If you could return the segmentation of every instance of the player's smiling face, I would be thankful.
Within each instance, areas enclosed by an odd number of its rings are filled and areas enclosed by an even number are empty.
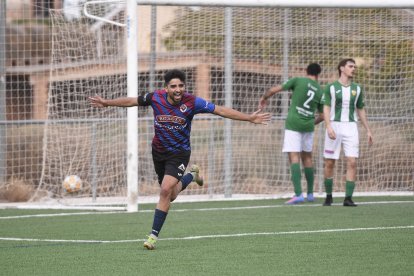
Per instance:
[[[180,79],[176,78],[175,79],[171,79],[171,80],[166,87],[167,93],[167,99],[171,104],[176,105],[180,104],[182,97],[185,91],[185,85]]]

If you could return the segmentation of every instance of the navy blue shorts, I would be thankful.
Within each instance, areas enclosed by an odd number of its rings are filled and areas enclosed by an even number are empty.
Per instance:
[[[152,154],[155,171],[158,177],[158,181],[160,186],[165,175],[169,175],[174,177],[180,180],[184,174],[190,159],[191,151],[182,152],[178,153],[163,153],[152,150]]]

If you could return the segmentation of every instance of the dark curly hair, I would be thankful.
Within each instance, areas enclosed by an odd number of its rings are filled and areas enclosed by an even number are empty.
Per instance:
[[[307,74],[313,76],[317,76],[321,73],[322,69],[320,65],[317,63],[313,63],[309,64],[306,70]]]
[[[166,85],[173,79],[179,79],[184,83],[185,83],[186,77],[184,72],[180,70],[176,69],[172,69],[172,70],[167,71],[164,76],[164,80]]]

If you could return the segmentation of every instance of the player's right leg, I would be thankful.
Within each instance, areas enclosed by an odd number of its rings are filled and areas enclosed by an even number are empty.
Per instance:
[[[174,154],[170,154],[166,159],[165,164],[165,174],[173,177],[177,179],[177,184],[172,192],[170,200],[171,202],[175,200],[179,193],[187,187],[187,185],[193,181],[193,176],[189,173],[185,174],[186,169],[190,158],[191,152],[183,152]]]
[[[335,164],[335,160],[333,159],[325,159],[324,174],[324,181],[326,196],[323,206],[331,206],[333,202],[332,191],[333,193],[333,173]]]
[[[352,198],[355,186],[356,174],[357,163],[357,159],[359,156],[359,137],[358,130],[356,124],[347,124],[348,130],[347,134],[344,139],[344,153],[347,159],[346,182],[345,198],[342,206],[352,207],[356,207],[358,205],[353,202]]]
[[[193,181],[193,176],[191,173],[183,176],[189,161],[191,153],[190,151],[178,153],[159,153],[153,150],[152,152],[154,165],[159,181],[162,178],[161,188],[159,200],[155,211],[152,230],[147,241],[144,242],[144,247],[150,250],[155,249],[155,244],[158,238],[159,233],[166,219],[171,202],[174,201],[184,186],[184,183]],[[182,179],[186,177],[186,181]]]
[[[165,175],[161,185],[161,189],[158,203],[155,210],[152,228],[150,235],[148,237],[147,241],[144,242],[144,247],[150,250],[155,249],[155,244],[158,238],[158,236],[162,228],[168,214],[171,202],[171,198],[178,183],[178,179],[174,177],[169,175]]]
[[[174,193],[178,185],[178,181],[180,177],[177,176],[177,174],[171,174],[171,160],[174,160],[175,156],[174,154],[167,154],[159,153],[153,150],[152,152],[154,167],[157,174],[159,183],[161,187],[158,204],[155,210],[153,221],[152,229],[148,238],[144,243],[144,247],[150,250],[155,249],[155,244],[158,238],[158,236],[166,219]],[[185,170],[186,163],[183,170]],[[176,171],[175,169],[172,171]]]
[[[291,166],[291,179],[294,187],[294,191],[295,195],[289,200],[285,203],[291,205],[300,203],[304,202],[304,198],[302,194],[301,179],[300,163],[298,162],[296,163],[292,163]],[[295,155],[299,156],[299,153],[289,153],[289,157]]]
[[[282,151],[288,153],[290,165],[291,180],[294,187],[294,191],[295,195],[289,200],[284,203],[291,205],[300,203],[304,201],[302,193],[301,180],[300,157],[300,153],[302,150],[302,133],[300,132],[285,129],[283,147]]]

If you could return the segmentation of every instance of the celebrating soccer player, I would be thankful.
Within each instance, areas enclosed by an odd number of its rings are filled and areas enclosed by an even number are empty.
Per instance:
[[[155,133],[152,143],[152,153],[154,165],[161,188],[158,202],[155,211],[152,230],[148,238],[144,243],[144,247],[150,250],[154,249],[159,234],[167,216],[170,206],[170,202],[174,201],[178,195],[182,191],[193,181],[199,185],[203,185],[203,180],[199,175],[199,168],[195,164],[191,168],[190,173],[183,175],[189,162],[191,153],[190,140],[191,123],[194,116],[199,113],[211,113],[226,118],[250,122],[256,124],[267,124],[271,118],[270,113],[263,113],[259,110],[251,114],[246,114],[230,108],[216,105],[205,100],[188,93],[185,86],[185,73],[175,69],[167,72],[164,76],[165,88],[136,98],[132,97],[125,97],[113,99],[104,99],[98,96],[89,97],[90,105],[98,107],[116,106],[120,107],[143,106],[151,106],[154,114],[154,129]]]

